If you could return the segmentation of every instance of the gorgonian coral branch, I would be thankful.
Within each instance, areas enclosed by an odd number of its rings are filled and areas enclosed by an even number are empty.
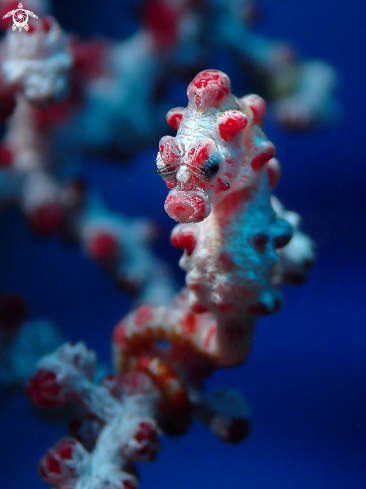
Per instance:
[[[173,436],[188,431],[193,415],[211,429],[221,440],[235,444],[247,437],[249,430],[248,407],[237,391],[204,393],[204,379],[218,367],[232,367],[245,361],[251,349],[255,324],[259,316],[277,312],[282,300],[280,288],[294,270],[303,277],[314,259],[313,242],[300,232],[298,216],[285,210],[276,200],[271,199],[271,190],[279,180],[279,163],[274,157],[275,149],[262,130],[266,106],[261,98],[251,95],[239,99],[231,94],[229,78],[223,72],[208,70],[198,74],[188,87],[188,107],[171,110],[166,119],[177,131],[176,137],[166,136],[160,142],[156,168],[171,189],[164,205],[170,216],[180,222],[172,231],[172,244],[184,250],[180,264],[187,273],[186,285],[170,304],[164,306],[142,305],[119,322],[113,334],[113,353],[117,376],[106,378],[101,386],[93,384],[94,356],[82,345],[65,345],[54,354],[40,361],[37,372],[29,383],[28,394],[36,404],[50,407],[75,399],[89,414],[88,420],[84,420],[84,448],[69,438],[49,451],[41,463],[41,477],[59,487],[101,489],[109,486],[129,489],[137,483],[129,464],[141,458],[139,440],[147,439],[156,447],[156,435],[160,430]],[[291,248],[293,234],[299,243]]]

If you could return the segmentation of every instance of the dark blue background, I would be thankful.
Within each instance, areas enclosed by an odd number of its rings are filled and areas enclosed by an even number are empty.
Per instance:
[[[290,40],[304,57],[327,59],[340,73],[339,97],[343,107],[342,119],[332,127],[306,135],[289,135],[274,126],[270,118],[267,128],[268,135],[275,142],[283,168],[283,179],[277,193],[286,205],[302,214],[304,227],[318,243],[318,262],[305,286],[286,290],[286,304],[279,313],[259,322],[252,355],[245,365],[236,369],[217,372],[209,382],[211,386],[236,386],[242,389],[252,406],[253,431],[248,441],[235,448],[219,442],[199,424],[187,435],[179,439],[164,439],[158,462],[141,466],[141,489],[187,488],[310,489],[364,489],[366,485],[366,412],[365,311],[366,273],[365,266],[366,148],[365,97],[366,5],[364,1],[343,2],[331,0],[261,0],[264,14],[259,30],[270,36]],[[103,362],[108,362],[112,327],[129,309],[129,299],[117,291],[98,268],[86,259],[78,249],[65,247],[58,241],[35,241],[14,211],[0,216],[0,288],[18,291],[27,299],[32,319],[45,316],[55,321],[67,339],[84,341],[97,352]],[[36,418],[21,395],[15,395],[15,399],[0,411],[0,487],[6,489],[35,489],[46,487],[36,474],[36,465],[40,455],[60,437],[62,428]],[[154,174],[155,147],[139,156],[128,170],[95,162],[83,165],[89,181],[101,190],[111,208],[131,215],[149,215],[163,224],[166,243],[172,224],[162,211],[166,188]],[[91,33],[100,32],[117,38],[134,30],[124,12],[124,2],[73,1],[56,3],[55,14],[66,28]],[[173,264],[179,255],[164,244],[159,252],[167,250]]]

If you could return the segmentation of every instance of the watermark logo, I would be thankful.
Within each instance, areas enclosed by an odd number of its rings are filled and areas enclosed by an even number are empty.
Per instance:
[[[12,30],[15,31],[18,27],[19,31],[21,31],[23,27],[25,31],[29,31],[28,18],[30,16],[37,19],[39,18],[32,12],[24,9],[22,3],[19,3],[18,8],[18,9],[10,11],[3,16],[4,19],[13,16],[13,21]]]

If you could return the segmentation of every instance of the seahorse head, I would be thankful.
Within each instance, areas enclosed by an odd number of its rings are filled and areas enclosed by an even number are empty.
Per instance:
[[[157,170],[165,181],[170,191],[165,202],[165,211],[175,220],[183,223],[203,221],[210,214],[212,206],[219,202],[229,194],[251,185],[257,174],[264,164],[274,156],[274,146],[266,138],[260,127],[265,111],[265,102],[254,94],[238,100],[230,91],[230,81],[227,75],[217,70],[207,70],[198,74],[189,85],[187,92],[189,102],[186,108],[174,108],[167,113],[167,122],[178,131],[176,137],[166,136],[160,140],[157,158]]]

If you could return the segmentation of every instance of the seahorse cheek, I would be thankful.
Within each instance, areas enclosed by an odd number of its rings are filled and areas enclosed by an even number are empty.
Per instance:
[[[211,211],[211,207],[206,194],[202,192],[199,193],[195,192],[174,191],[169,193],[164,206],[166,211],[171,218],[182,223],[189,223],[200,222],[207,218]]]

